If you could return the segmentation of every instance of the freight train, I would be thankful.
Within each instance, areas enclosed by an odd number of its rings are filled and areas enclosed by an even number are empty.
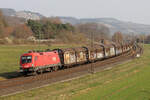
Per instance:
[[[123,44],[119,44],[114,43],[107,45],[102,44],[96,45],[91,48],[92,47],[80,47],[74,48],[58,49],[42,51],[43,52],[37,51],[30,51],[27,53],[23,54],[20,58],[20,72],[26,75],[26,74],[31,73],[41,73],[44,71],[56,71],[62,69],[71,67],[77,65],[89,63],[106,59],[120,55],[131,50],[133,46],[132,43]]]

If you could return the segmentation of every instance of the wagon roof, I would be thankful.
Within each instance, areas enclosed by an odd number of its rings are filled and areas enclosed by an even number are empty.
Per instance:
[[[87,50],[83,47],[78,47],[74,48],[70,48],[60,49],[65,52],[66,51],[85,51]]]
[[[65,48],[64,50],[64,48],[60,50],[65,51],[74,51],[73,48]]]
[[[100,44],[100,46],[107,48],[113,47],[113,45],[111,44],[103,45],[105,44]]]
[[[103,49],[103,47],[99,45],[94,45],[93,47],[89,46],[86,47],[89,49]]]
[[[112,45],[114,45],[118,47],[119,45],[119,47],[123,46],[119,43],[114,43],[113,41]]]

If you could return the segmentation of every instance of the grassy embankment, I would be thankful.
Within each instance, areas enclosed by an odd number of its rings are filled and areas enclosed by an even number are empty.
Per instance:
[[[111,69],[96,73],[92,75],[88,75],[78,79],[74,79],[74,80],[61,83],[58,83],[47,86],[43,88],[35,89],[23,93],[19,93],[15,95],[10,96],[1,98],[0,99],[5,100],[150,100],[150,79],[149,81],[150,73],[150,45],[145,45],[144,55],[140,58],[137,58],[131,61],[118,65],[115,67]]]

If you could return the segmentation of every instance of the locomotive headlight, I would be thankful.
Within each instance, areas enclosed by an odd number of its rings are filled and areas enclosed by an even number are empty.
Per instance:
[[[20,72],[23,72],[22,66],[20,66]]]
[[[34,64],[32,64],[32,67],[34,67]]]

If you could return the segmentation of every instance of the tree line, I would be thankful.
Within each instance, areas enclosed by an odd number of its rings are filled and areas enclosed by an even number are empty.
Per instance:
[[[67,31],[72,32],[74,31],[74,27],[73,26],[69,24],[55,23],[52,22],[48,20],[46,21],[40,20],[42,21],[28,20],[27,22],[27,26],[29,26],[34,34],[34,36],[38,39],[52,39],[56,38],[57,35],[61,34],[62,31]]]
[[[144,36],[145,42],[150,43],[150,36],[146,36],[146,35],[143,36],[137,35],[133,38],[133,34],[131,37],[131,34],[122,34],[121,32],[117,32],[112,35],[111,36],[109,28],[103,24],[93,23],[86,23],[78,24],[74,26],[68,23],[62,23],[60,19],[56,17],[44,18],[40,20],[29,20],[25,21],[24,19],[20,19],[13,17],[9,17],[3,16],[2,12],[0,10],[0,40],[2,40],[6,37],[10,38],[15,41],[20,40],[28,41],[26,40],[30,37],[33,37],[38,40],[42,40],[42,39],[46,40],[53,39],[58,41],[59,42],[63,43],[63,42],[67,43],[76,42],[74,43],[85,42],[89,42],[91,38],[91,34],[93,34],[94,40],[96,42],[98,42],[102,40],[108,40],[113,41],[118,43],[122,43],[125,41],[130,41],[134,39],[134,41],[142,41]],[[3,41],[0,41],[0,43],[2,42],[3,44]]]
[[[33,37],[38,40],[42,40],[43,39],[47,40],[52,39],[58,40],[60,42],[64,42],[68,43],[73,42],[85,42],[89,40],[90,38],[90,34],[93,33],[94,33],[95,39],[95,41],[99,41],[101,39],[105,39],[110,37],[109,33],[109,28],[101,24],[91,23],[87,23],[79,24],[74,26],[68,23],[62,23],[60,19],[56,17],[44,18],[40,20],[28,20],[26,21],[22,19],[19,19],[15,17],[9,17],[3,16],[2,12],[0,10],[0,40],[6,37],[15,41],[20,40],[28,41],[26,40],[30,37]],[[1,40],[0,42],[1,44]]]

